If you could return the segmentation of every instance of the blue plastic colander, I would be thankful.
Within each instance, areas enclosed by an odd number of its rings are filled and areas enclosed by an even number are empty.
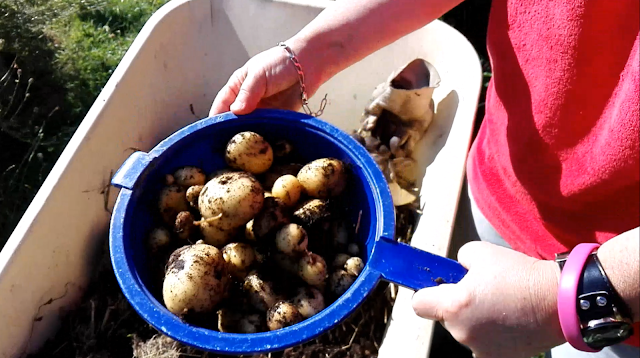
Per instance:
[[[306,342],[334,327],[351,314],[382,279],[415,290],[443,283],[457,283],[466,273],[466,269],[455,261],[419,250],[393,240],[395,223],[394,208],[388,186],[382,173],[366,149],[350,136],[336,127],[321,120],[298,112],[261,109],[247,115],[238,116],[228,113],[200,120],[178,131],[160,143],[148,153],[136,152],[127,159],[112,179],[112,184],[120,189],[111,220],[110,233],[110,253],[115,275],[126,298],[142,318],[162,333],[178,341],[202,350],[225,354],[251,354],[277,351]],[[275,331],[252,334],[223,333],[187,324],[167,310],[150,292],[146,285],[149,281],[144,240],[154,226],[153,217],[159,191],[164,184],[165,176],[180,167],[190,165],[200,167],[208,173],[226,167],[223,150],[231,137],[242,131],[253,131],[259,133],[272,143],[284,138],[293,144],[297,155],[308,161],[324,157],[334,157],[352,165],[355,179],[345,191],[350,203],[356,203],[349,214],[354,223],[360,215],[360,225],[357,238],[363,250],[364,269],[352,286],[337,300],[318,314],[297,324]]]

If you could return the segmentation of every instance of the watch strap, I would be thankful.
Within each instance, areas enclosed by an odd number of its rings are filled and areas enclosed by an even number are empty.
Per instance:
[[[569,254],[564,262],[560,277],[558,288],[558,298],[557,300],[558,312],[561,328],[566,340],[570,344],[576,349],[587,352],[598,352],[599,350],[591,348],[584,342],[581,331],[580,319],[577,312],[578,292],[578,286],[582,280],[581,278],[584,266],[591,253],[600,246],[599,244],[587,243],[580,243]]]

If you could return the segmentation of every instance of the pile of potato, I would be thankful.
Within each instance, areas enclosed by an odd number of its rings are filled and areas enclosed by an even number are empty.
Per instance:
[[[297,323],[318,313],[347,290],[364,268],[363,260],[359,257],[360,249],[354,240],[358,224],[346,221],[345,209],[349,204],[341,199],[350,178],[348,167],[341,161],[334,158],[322,158],[305,163],[296,163],[294,147],[284,141],[271,145],[259,133],[243,132],[235,135],[228,143],[224,154],[228,168],[207,175],[202,169],[190,166],[180,168],[167,178],[158,200],[159,219],[162,223],[151,232],[147,244],[151,258],[150,268],[158,290],[167,309],[188,322],[225,332],[250,333],[279,329]]]

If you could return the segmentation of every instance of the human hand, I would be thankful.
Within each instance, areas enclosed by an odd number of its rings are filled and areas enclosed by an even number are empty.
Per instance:
[[[509,249],[485,242],[470,242],[463,246],[458,253],[458,261],[469,270],[466,275],[458,284],[445,284],[420,290],[414,294],[412,303],[416,314],[424,318],[440,321],[457,341],[470,348],[477,358],[504,358],[531,357],[565,342],[557,315],[557,288],[559,276],[559,270],[554,262],[539,260]]]
[[[298,110],[301,106],[301,89],[299,83],[299,75],[284,49],[279,47],[273,47],[249,59],[245,65],[234,72],[224,87],[220,90],[215,99],[210,110],[210,116],[229,111],[237,115],[249,113],[258,108],[272,108]],[[312,74],[312,65],[305,69],[305,84],[307,93],[310,98],[318,87],[317,82]],[[292,49],[296,52],[295,45],[289,44]]]

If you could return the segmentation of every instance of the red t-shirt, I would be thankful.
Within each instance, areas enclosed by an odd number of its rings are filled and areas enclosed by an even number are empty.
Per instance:
[[[539,1],[493,0],[487,42],[493,73],[486,100],[486,115],[468,158],[468,177],[472,192],[479,208],[499,233],[514,249],[538,258],[552,259],[555,253],[570,249],[580,242],[602,242],[640,225],[639,62],[640,4],[639,0],[551,0]]]

